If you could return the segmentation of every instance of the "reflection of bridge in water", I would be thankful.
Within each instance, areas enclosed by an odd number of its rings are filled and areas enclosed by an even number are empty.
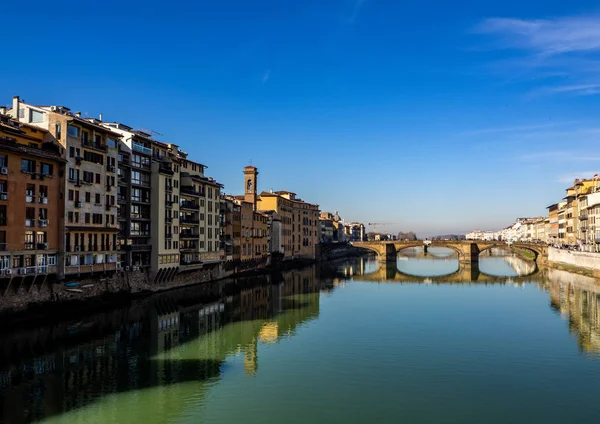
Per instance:
[[[504,283],[508,282],[519,283],[533,281],[543,281],[544,273],[539,269],[535,263],[529,263],[514,257],[503,257],[519,275],[517,276],[496,276],[484,273],[479,268],[478,264],[472,264],[458,263],[458,269],[454,272],[449,274],[436,276],[425,276],[413,275],[399,270],[396,263],[389,262],[379,263],[376,269],[369,269],[363,264],[354,275],[359,281],[388,282],[429,283],[474,283],[478,282],[485,283]],[[447,258],[428,258],[432,260],[447,260]]]

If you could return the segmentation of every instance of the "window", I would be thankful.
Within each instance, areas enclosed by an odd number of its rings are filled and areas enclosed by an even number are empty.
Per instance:
[[[7,224],[7,220],[6,205],[1,205],[0,208],[0,225],[2,226],[6,226]]]
[[[37,243],[46,243],[47,241],[47,233],[45,232],[38,232],[37,231],[36,236]]]
[[[0,193],[7,193],[7,181],[5,180],[0,180]]]
[[[79,137],[79,133],[80,133],[79,127],[74,126],[72,125],[68,125],[68,135],[74,137]]]
[[[90,223],[90,213],[85,213],[85,223],[88,224]]]
[[[99,154],[85,150],[84,151],[84,160],[90,162],[103,165],[104,161],[104,156],[101,154]]]
[[[27,184],[26,187],[26,196],[32,198],[25,200],[29,203],[31,203],[35,200],[31,199],[35,196],[35,185],[33,184]]]
[[[38,123],[43,122],[43,117],[44,113],[42,112],[31,109],[30,110],[30,122],[33,123]]]
[[[56,123],[58,124],[55,124],[55,129],[56,139],[60,141],[61,140],[62,132],[62,127],[60,123]]]
[[[52,176],[53,174],[53,165],[51,164],[43,163],[42,161],[41,166],[41,173],[46,176]]]
[[[107,146],[110,148],[116,148],[116,142],[115,140],[111,138],[107,138]]]
[[[21,171],[23,172],[30,173],[34,173],[36,168],[35,165],[35,161],[27,159],[22,159],[21,164]]]
[[[40,208],[39,211],[39,219],[43,220],[47,220],[48,218],[48,209],[44,208]]]
[[[0,167],[7,167],[8,165],[8,155],[0,155]]]
[[[73,212],[71,211],[69,211],[67,215],[68,217],[68,223],[72,223],[74,222],[73,219]]]
[[[95,180],[96,184],[100,184],[101,182],[101,175],[98,173],[96,173],[95,176]]]
[[[96,204],[100,204],[101,202],[101,195],[98,193],[96,193],[95,196],[95,202]]]
[[[85,201],[86,203],[90,203],[91,201],[91,193],[89,192],[85,192]]]
[[[68,199],[69,201],[73,201],[74,199],[74,191],[72,190],[68,190]]]
[[[81,140],[82,138],[82,144],[89,144],[89,132],[87,131],[82,131],[82,135]]]
[[[83,174],[83,181],[90,184],[94,182],[94,173],[92,172],[84,171]]]

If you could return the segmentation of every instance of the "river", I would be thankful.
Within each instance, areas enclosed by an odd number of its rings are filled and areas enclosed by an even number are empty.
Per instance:
[[[600,283],[586,277],[555,270],[544,270],[500,250],[482,256],[476,273],[463,274],[456,258],[448,250],[433,248],[425,255],[421,250],[403,251],[394,267],[381,267],[373,257],[354,258],[266,277],[222,281],[174,291],[131,302],[129,307],[57,324],[10,330],[5,324],[0,335],[0,423],[236,423],[556,423],[597,421],[600,411]]]

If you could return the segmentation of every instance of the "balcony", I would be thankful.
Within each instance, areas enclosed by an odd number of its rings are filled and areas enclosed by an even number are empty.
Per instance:
[[[170,164],[161,163],[159,166],[159,172],[162,173],[170,175],[173,175],[174,173]]]
[[[204,196],[204,192],[198,191],[192,186],[182,186],[180,189],[181,193],[194,196]]]
[[[117,170],[116,166],[108,165],[106,167],[107,172],[115,173]]]
[[[174,234],[170,233],[165,233],[165,238],[168,239],[172,238],[172,235]]]
[[[165,187],[165,191],[167,192],[171,192],[173,191],[173,187],[170,185],[166,185]]]
[[[82,140],[82,146],[89,148],[90,148],[104,152],[106,152],[108,149],[107,145],[95,143],[90,140]]]
[[[151,220],[151,216],[150,215],[134,214],[132,216],[131,214],[131,219],[134,220],[145,220],[149,221]]]
[[[584,215],[580,215],[579,218],[578,216],[579,220],[586,220],[588,219],[588,215],[586,214],[582,214]]]
[[[180,251],[197,251],[198,248],[196,243],[192,244],[182,245],[180,247]]]
[[[181,209],[185,209],[198,210],[199,208],[199,204],[195,202],[189,201],[184,201],[180,202],[180,207]]]
[[[139,244],[129,244],[127,245],[123,245],[123,246],[125,250],[134,251],[149,251],[152,249],[151,245]]]
[[[131,183],[134,185],[136,185],[144,187],[150,187],[150,183],[149,181],[135,180],[131,180]]]
[[[24,245],[24,250],[34,250],[35,248],[35,243],[31,242],[25,242]]]
[[[141,203],[151,203],[150,198],[144,198],[136,197],[132,197],[131,200],[132,202]]]
[[[180,218],[180,223],[183,224],[189,224],[198,225],[200,221],[197,219],[192,217],[188,217],[184,216],[183,218]]]
[[[134,143],[136,142],[132,143],[132,149],[135,151],[140,152],[147,155],[152,155],[152,149],[150,148],[148,148],[138,143]]]
[[[190,231],[181,231],[180,234],[180,239],[196,239],[199,237],[199,233]]]
[[[46,219],[40,219],[38,222],[38,226],[41,227],[47,227],[48,225],[48,220]]]

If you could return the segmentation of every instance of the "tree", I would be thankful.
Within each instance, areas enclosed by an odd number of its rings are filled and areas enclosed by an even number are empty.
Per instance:
[[[417,240],[417,237],[415,233],[411,231],[406,233],[403,232],[399,232],[398,235],[398,240],[407,240],[412,241]]]

